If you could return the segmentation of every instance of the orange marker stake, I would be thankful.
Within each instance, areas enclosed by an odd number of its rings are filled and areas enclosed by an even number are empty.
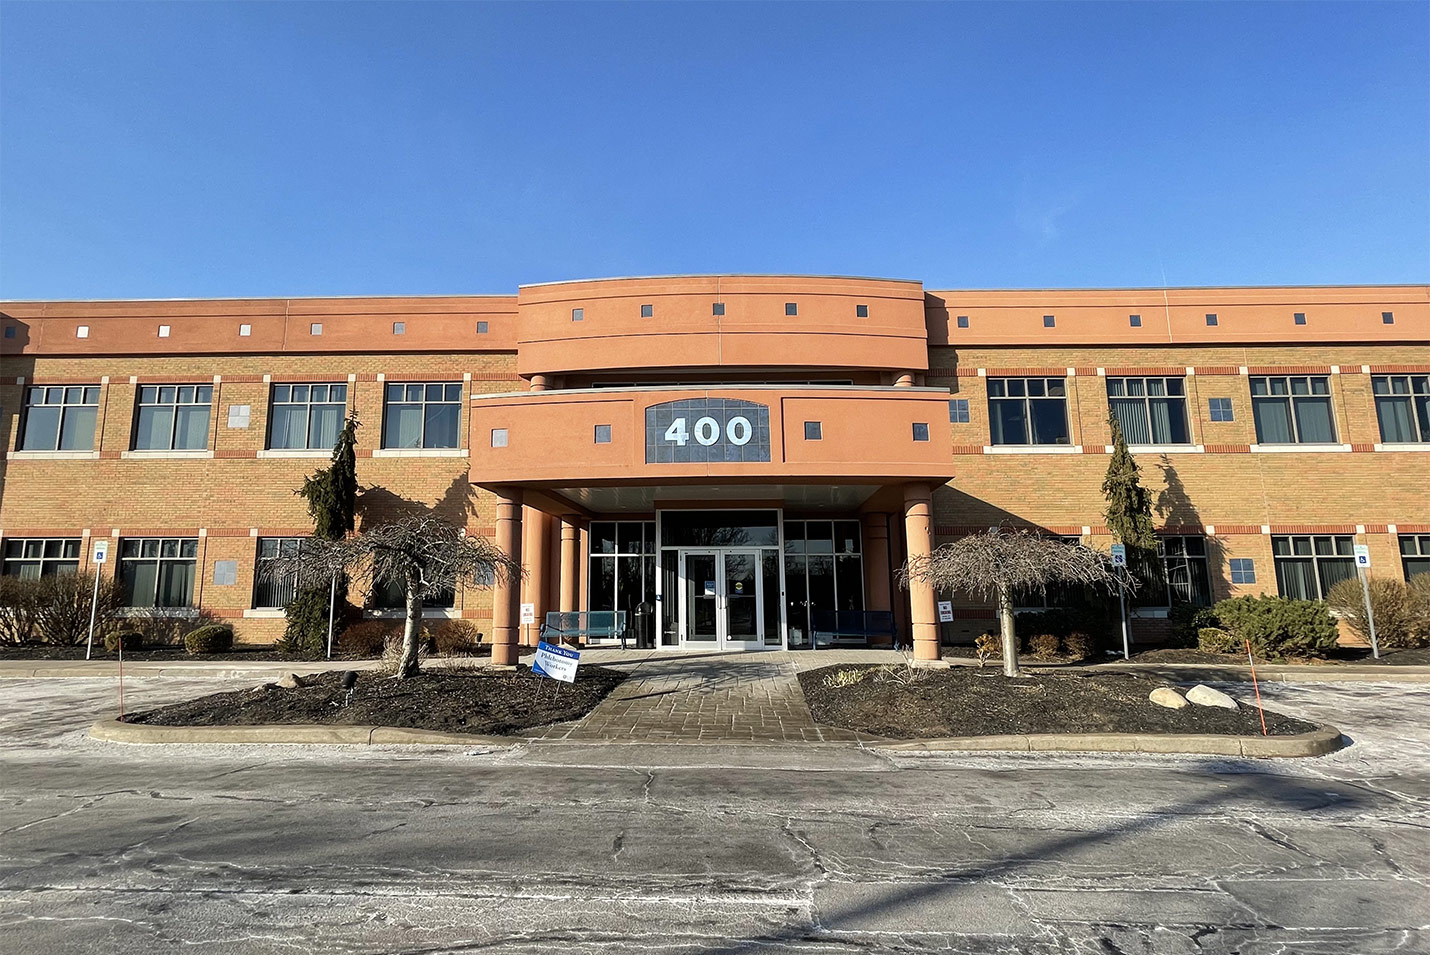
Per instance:
[[[1269,735],[1267,731],[1263,709],[1259,692],[1259,687],[1255,674],[1254,661],[1248,639],[1244,641],[1248,657],[1261,723],[1263,736]]]

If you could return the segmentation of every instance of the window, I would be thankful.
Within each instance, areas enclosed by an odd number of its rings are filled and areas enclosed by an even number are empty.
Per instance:
[[[1055,316],[1051,315],[1045,315],[1043,318],[1043,326],[1046,328],[1051,328],[1055,327]]]
[[[1234,558],[1229,561],[1231,580],[1232,584],[1256,584],[1254,560],[1250,558]]]
[[[970,328],[970,323],[969,316],[963,315],[957,317],[957,328]]]
[[[640,307],[640,316],[644,318],[653,317],[653,304],[642,304]]]
[[[1109,377],[1106,381],[1110,405],[1128,444],[1188,444],[1189,440],[1184,380],[1180,378],[1140,377],[1117,378]]]
[[[912,424],[912,431],[913,441],[918,442],[925,442],[929,441],[929,428],[928,423],[920,422],[916,422]]]
[[[74,573],[78,571],[81,546],[81,538],[15,538],[4,541],[3,563],[0,567],[0,575],[32,579],[64,573]]]
[[[637,621],[634,613],[642,603],[655,605],[655,526],[653,521],[591,522],[589,536],[589,572],[588,611],[625,611],[628,628],[648,620],[654,625],[653,615]],[[676,594],[668,590],[664,596],[664,602],[675,604]]]
[[[797,303],[785,303],[785,316],[795,316],[798,314],[797,309]]]
[[[485,321],[478,321],[476,324],[476,334],[489,334],[489,323]]]
[[[1404,576],[1407,581],[1420,574],[1430,574],[1430,535],[1400,535],[1399,543]]]
[[[575,322],[584,321],[584,308],[573,308],[571,311],[571,320]]]
[[[949,400],[949,419],[951,423],[968,423],[970,420],[969,399],[960,398]]]
[[[496,448],[508,447],[509,434],[507,429],[491,429],[491,447]]]
[[[393,322],[392,331],[394,335],[405,335],[405,322]]]
[[[374,580],[372,589],[374,610],[406,610],[406,595],[405,584],[402,580]],[[430,592],[424,597],[422,604],[424,609],[452,609],[455,604],[455,589]]]
[[[1393,312],[1382,312],[1382,320],[1383,324],[1394,324],[1394,319]]]
[[[1253,412],[1258,443],[1268,444],[1285,443],[1334,443],[1335,437],[1328,378],[1322,376],[1260,377],[1250,378]]]
[[[822,440],[822,422],[818,421],[804,421],[804,438],[811,441],[818,440]]]
[[[140,386],[134,444],[135,450],[204,450],[207,446],[212,394],[212,385],[173,385],[169,386]]]
[[[1372,386],[1382,442],[1390,443],[1430,442],[1430,375],[1395,375],[1390,376],[1372,376]]]
[[[283,609],[296,597],[296,579],[292,574],[276,575],[268,568],[281,558],[291,558],[300,554],[304,538],[258,538],[253,605],[255,609]]]
[[[1294,313],[1293,318],[1294,324],[1303,326],[1307,324],[1306,316],[1305,313]]]
[[[8,339],[12,339],[16,337],[17,331],[17,326],[9,325],[4,328],[4,337]]]
[[[89,332],[90,330],[88,325],[79,325],[76,330],[76,338],[85,339],[89,337]]]
[[[34,386],[26,390],[25,416],[19,449],[27,451],[93,450],[99,393],[99,386]]]
[[[594,444],[612,443],[612,434],[611,425],[607,424],[599,424],[594,426]]]
[[[1066,445],[1070,443],[1066,403],[1066,380],[1061,378],[988,378],[987,385],[989,398],[991,444],[998,445]]]
[[[250,337],[251,335],[252,328],[251,324],[243,323],[239,325],[239,337]]]
[[[722,302],[717,302],[712,304],[712,316],[723,316],[726,314],[725,309],[725,304]]]
[[[390,449],[426,449],[457,448],[463,386],[459,383],[388,383],[385,390],[383,447]]]
[[[1279,594],[1283,597],[1310,600],[1323,600],[1331,588],[1340,581],[1356,577],[1352,536],[1276,536],[1271,539]]]
[[[869,315],[869,306],[866,304],[858,304],[856,307],[856,317],[861,318],[867,318]]]
[[[1214,422],[1230,422],[1234,420],[1232,402],[1230,398],[1208,398],[1210,420]]]
[[[1142,319],[1140,315],[1136,314],[1131,314],[1129,317],[1129,323],[1131,327],[1142,327]]]
[[[1207,326],[1218,326],[1218,319],[1216,313],[1207,313],[1205,316]]]
[[[343,384],[285,384],[273,386],[269,447],[273,449],[294,449],[327,450],[336,445],[346,412],[347,385]]]
[[[1142,583],[1133,600],[1135,605],[1145,607],[1169,607],[1185,604],[1208,606],[1212,603],[1210,576],[1205,538],[1200,536],[1165,536],[1158,539],[1156,551],[1136,558],[1133,571]]]
[[[865,610],[865,602],[860,521],[847,520],[785,520],[784,527],[785,594],[789,644],[791,648],[810,647],[814,641],[814,629],[829,612]],[[824,623],[819,637],[822,646],[848,641],[824,632]]]
[[[323,327],[322,323],[310,323],[310,334],[314,336],[321,336],[323,332]]]
[[[117,569],[121,584],[123,605],[130,607],[187,607],[191,604],[196,568],[197,540],[190,538],[130,538],[122,541]]]
[[[158,325],[158,337],[163,338],[170,337],[170,326],[165,324]]]

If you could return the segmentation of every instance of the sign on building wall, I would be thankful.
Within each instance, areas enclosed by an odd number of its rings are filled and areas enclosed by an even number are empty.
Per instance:
[[[645,437],[646,463],[729,462],[770,462],[769,406],[743,400],[724,398],[691,398],[656,404],[646,408]]]

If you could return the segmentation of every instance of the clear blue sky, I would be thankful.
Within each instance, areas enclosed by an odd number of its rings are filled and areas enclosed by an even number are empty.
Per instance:
[[[513,293],[519,283],[614,275],[717,272],[856,274],[922,279],[928,288],[1430,282],[1430,2],[1404,3],[978,4],[431,4],[5,3],[0,6],[0,298],[62,298],[357,294]]]

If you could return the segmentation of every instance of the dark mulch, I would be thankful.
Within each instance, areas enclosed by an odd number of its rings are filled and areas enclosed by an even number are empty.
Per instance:
[[[231,651],[223,653],[188,654],[182,646],[166,646],[136,650],[125,649],[124,659],[137,661],[232,660],[245,663],[263,660],[286,659],[270,645],[236,645]],[[0,644],[0,660],[51,660],[64,661],[85,659],[85,645],[25,644]],[[97,640],[91,658],[97,660],[118,660],[118,653],[107,651]]]
[[[1248,659],[1243,655],[1208,652],[1189,648],[1163,648],[1143,651],[1131,654],[1130,662],[1139,663],[1169,663],[1215,665],[1227,665],[1246,664]],[[1109,658],[1109,662],[1124,662],[1119,653],[1115,659]]]
[[[1192,705],[1176,711],[1155,705],[1147,697],[1154,688],[1173,685],[1157,678],[1126,674],[1039,674],[1009,679],[998,670],[957,667],[946,670],[916,670],[914,682],[905,685],[885,675],[873,672],[849,686],[828,686],[827,679],[840,671],[879,671],[874,666],[833,666],[799,673],[799,678],[813,718],[820,723],[899,739],[1012,734],[1103,733],[1206,734],[1244,736],[1261,736],[1261,725],[1254,702],[1233,711]],[[1266,721],[1270,735],[1291,735],[1313,730],[1317,726],[1267,710]]]
[[[1393,651],[1382,651],[1382,657],[1378,660],[1372,658],[1367,650],[1367,656],[1358,662],[1370,664],[1385,665],[1430,665],[1430,648],[1417,648]]]
[[[525,665],[513,671],[478,669],[463,671],[426,670],[407,681],[372,672],[361,672],[350,704],[344,702],[346,694],[341,688],[342,671],[330,671],[311,677],[310,685],[288,690],[276,686],[215,694],[127,717],[127,721],[176,726],[251,725],[307,723],[406,727],[486,735],[509,735],[527,728],[577,719],[588,713],[627,675],[622,671],[594,665],[581,666],[576,683],[568,685],[534,675]]]

